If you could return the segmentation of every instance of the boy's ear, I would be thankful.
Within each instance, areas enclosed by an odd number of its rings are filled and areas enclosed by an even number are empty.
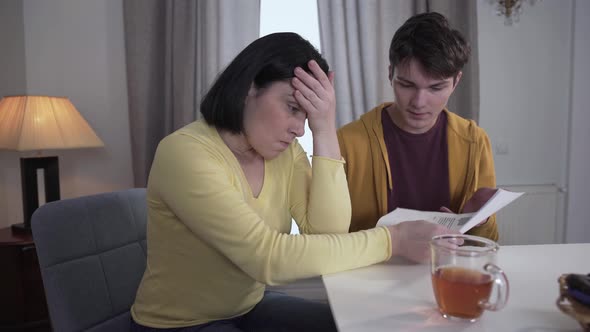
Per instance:
[[[454,80],[454,84],[453,89],[457,86],[462,76],[462,71],[459,71]]]
[[[390,82],[392,81],[393,77],[393,69],[391,65],[391,63],[388,68],[388,78]]]

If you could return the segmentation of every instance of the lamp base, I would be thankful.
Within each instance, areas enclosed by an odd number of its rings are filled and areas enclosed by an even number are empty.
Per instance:
[[[18,223],[20,224],[15,224],[11,225],[11,229],[14,233],[23,234],[29,234],[31,233],[31,229],[30,225],[26,225],[25,223]]]
[[[57,156],[50,157],[40,157],[20,158],[21,170],[21,180],[23,204],[23,216],[24,226],[14,226],[28,233],[31,233],[31,217],[34,212],[39,206],[38,188],[37,169],[44,169],[45,198],[45,202],[55,201],[60,199],[58,160]]]

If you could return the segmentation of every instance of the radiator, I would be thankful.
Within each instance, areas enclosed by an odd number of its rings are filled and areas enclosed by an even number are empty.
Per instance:
[[[499,244],[506,245],[545,244],[558,243],[562,243],[563,233],[564,228],[563,221],[563,214],[564,190],[554,185],[551,184],[547,185],[500,185],[501,188],[512,191],[525,192],[525,194],[497,213],[497,219],[499,231]]]

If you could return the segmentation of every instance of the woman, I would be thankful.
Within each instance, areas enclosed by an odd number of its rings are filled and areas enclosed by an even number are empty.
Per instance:
[[[148,181],[148,245],[147,266],[132,309],[134,331],[180,330],[185,331],[328,331],[336,329],[327,305],[265,291],[265,286],[375,264],[398,254],[417,260],[425,257],[428,239],[434,234],[445,233],[447,229],[425,222],[403,223],[397,226],[347,234],[351,215],[347,185],[336,135],[333,78],[326,62],[310,43],[294,33],[277,33],[260,38],[245,48],[220,75],[202,101],[201,110],[204,120],[192,123],[163,139],[158,147]],[[295,139],[303,135],[306,117],[313,135],[312,169],[304,151]],[[303,235],[290,235],[291,218],[295,219]]]

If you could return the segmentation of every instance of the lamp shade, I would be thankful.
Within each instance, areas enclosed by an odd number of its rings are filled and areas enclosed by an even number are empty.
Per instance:
[[[0,149],[22,151],[101,147],[105,145],[82,116],[67,97],[33,96],[8,96],[0,100]]]

